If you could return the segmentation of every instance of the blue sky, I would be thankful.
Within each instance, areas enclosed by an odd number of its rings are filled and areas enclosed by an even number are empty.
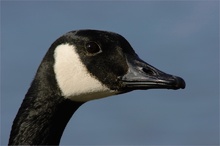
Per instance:
[[[84,144],[115,144],[170,145],[203,145],[219,144],[219,1],[211,0],[205,0],[203,1],[92,1],[61,1],[1,1],[1,121],[1,144],[7,144],[11,128],[12,122],[28,89],[40,62],[50,45],[61,35],[72,30],[88,28],[106,30],[116,32],[122,35],[128,40],[135,50],[139,57],[155,67],[168,73],[180,76],[186,80],[186,89],[182,90],[158,90],[138,91],[94,101],[89,102],[83,105],[74,115],[66,128],[61,141],[61,145]]]

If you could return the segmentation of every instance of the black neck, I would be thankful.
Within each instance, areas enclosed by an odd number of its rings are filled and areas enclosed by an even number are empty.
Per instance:
[[[35,97],[26,97],[23,102],[15,119],[12,128],[9,141],[9,145],[59,145],[60,140],[63,132],[69,120],[73,114],[78,108],[82,103],[73,102],[69,100],[62,97],[58,97],[54,96],[56,97],[52,97],[48,100],[44,98],[45,100],[43,104],[39,104],[39,101],[36,102],[37,99],[32,99]]]
[[[51,55],[53,51],[48,51],[38,70],[34,80],[26,95],[13,123],[9,141],[9,145],[58,145],[60,141],[63,132],[69,120],[73,114],[83,103],[74,102],[63,97],[59,88],[58,87],[53,69],[53,60],[47,60],[47,58],[54,58],[47,55]]]

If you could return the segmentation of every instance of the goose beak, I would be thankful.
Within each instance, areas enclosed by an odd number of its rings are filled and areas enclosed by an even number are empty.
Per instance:
[[[137,57],[126,56],[127,63],[128,67],[128,71],[127,72],[124,76],[120,77],[123,85],[124,85],[127,90],[144,89],[174,89],[174,90],[182,88],[183,90],[185,87],[185,81],[180,77],[168,74],[165,73],[159,70],[145,62],[136,56]]]

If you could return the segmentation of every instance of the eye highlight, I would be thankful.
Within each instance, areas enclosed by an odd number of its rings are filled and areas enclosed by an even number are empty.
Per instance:
[[[99,45],[95,42],[89,42],[85,44],[86,51],[87,51],[89,55],[95,55],[102,52],[102,51]]]

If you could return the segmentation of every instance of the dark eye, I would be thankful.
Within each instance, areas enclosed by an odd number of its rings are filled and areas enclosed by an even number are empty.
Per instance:
[[[88,53],[93,55],[101,52],[101,49],[99,45],[95,42],[90,42],[86,44],[85,47]]]

